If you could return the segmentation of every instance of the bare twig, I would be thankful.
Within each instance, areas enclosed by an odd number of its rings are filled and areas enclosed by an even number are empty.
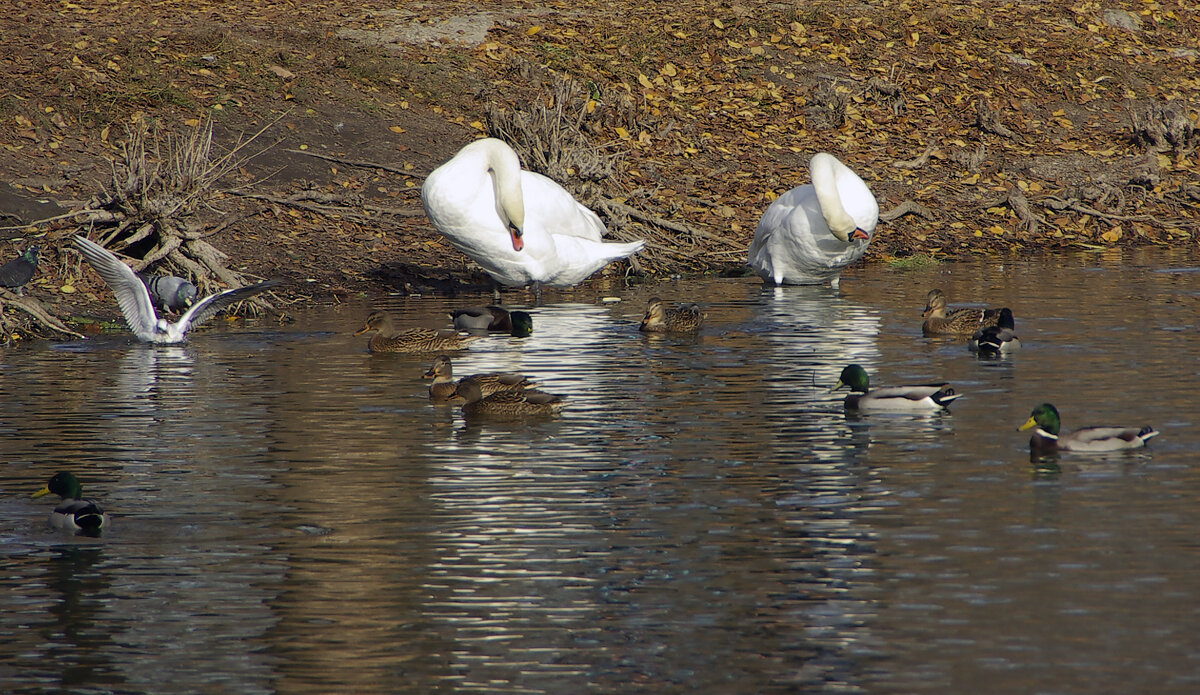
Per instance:
[[[285,152],[304,155],[351,166],[374,169],[411,176],[418,176],[413,171],[389,165],[361,160],[356,160],[304,150],[292,149],[284,149]]]

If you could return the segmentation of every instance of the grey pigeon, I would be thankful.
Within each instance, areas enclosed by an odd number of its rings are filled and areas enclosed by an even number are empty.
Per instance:
[[[17,258],[0,267],[0,286],[14,290],[19,294],[23,294],[23,286],[31,280],[36,270],[38,259],[39,250],[37,246],[31,246]]]
[[[159,309],[174,313],[182,312],[191,306],[196,301],[197,293],[197,287],[186,279],[174,276],[155,276],[149,277],[139,276],[146,285],[151,297],[152,303]]]

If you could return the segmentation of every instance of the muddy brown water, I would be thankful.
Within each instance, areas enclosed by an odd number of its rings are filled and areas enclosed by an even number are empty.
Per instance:
[[[296,325],[200,331],[183,347],[141,347],[119,332],[87,341],[45,344],[0,354],[0,441],[5,469],[0,497],[0,690],[7,692],[271,693],[390,692],[784,692],[1009,693],[1196,692],[1200,670],[1193,642],[1200,596],[1200,480],[1195,405],[1200,262],[1188,254],[1145,251],[949,264],[907,273],[874,266],[846,273],[840,293],[818,288],[763,289],[756,280],[692,280],[612,291],[622,302],[605,305],[573,294],[547,294],[530,338],[486,337],[453,357],[457,375],[500,369],[523,372],[572,402],[562,418],[520,424],[466,421],[453,408],[430,406],[421,377],[432,357],[371,356],[352,334],[371,307],[353,305],[301,315]],[[1103,457],[1063,456],[1055,467],[1033,467],[1019,425],[1043,400],[1057,404],[1067,429],[1089,424],[1154,424],[1162,433],[1145,452]],[[961,342],[921,338],[919,312],[929,288],[942,287],[954,303],[981,301],[1013,307],[1024,349],[1006,360],[976,360]],[[947,414],[849,416],[828,388],[850,361],[864,364],[878,385],[946,379],[964,394]],[[112,514],[112,527],[99,540],[63,538],[43,527],[51,503],[27,496],[59,469],[72,469]],[[698,338],[642,336],[636,325],[650,295],[702,304],[709,322]],[[448,309],[472,302],[432,297],[397,299],[390,305],[405,325],[442,325]]]

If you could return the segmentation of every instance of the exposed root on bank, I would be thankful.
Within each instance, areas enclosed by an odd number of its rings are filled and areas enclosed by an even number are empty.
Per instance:
[[[202,212],[217,211],[212,202],[219,196],[218,182],[251,158],[243,152],[266,128],[247,139],[241,139],[227,152],[218,156],[213,153],[212,122],[206,119],[187,135],[161,134],[143,125],[129,130],[118,160],[112,164],[111,186],[88,202],[86,209],[77,212],[81,233],[93,235],[101,245],[118,250],[130,258],[134,271],[181,276],[195,283],[203,295],[259,281],[230,268],[229,257],[205,239],[223,231],[237,220],[230,218],[209,226],[202,218]],[[252,313],[256,307],[271,308],[264,298],[257,297],[244,305]]]

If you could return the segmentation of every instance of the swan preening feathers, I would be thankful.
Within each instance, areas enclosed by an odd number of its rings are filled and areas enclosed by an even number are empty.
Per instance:
[[[831,154],[817,153],[809,162],[812,183],[794,188],[776,199],[766,210],[759,222],[748,252],[748,263],[764,281],[777,285],[830,283],[837,286],[841,269],[859,259],[864,255],[878,221],[879,208],[874,196],[862,179]]]
[[[487,137],[464,146],[455,156],[429,174],[422,188],[422,201],[430,222],[450,243],[481,266],[498,283],[517,287],[532,283],[563,287],[577,284],[612,261],[628,257],[642,248],[645,242],[606,243],[601,240],[606,228],[596,214],[576,201],[564,188],[545,176],[522,169],[516,152],[501,140]]]

